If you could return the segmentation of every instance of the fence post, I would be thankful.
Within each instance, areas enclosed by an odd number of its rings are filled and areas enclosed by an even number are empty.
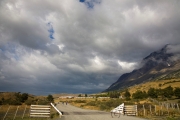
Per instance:
[[[10,108],[10,105],[3,119],[4,120]]]
[[[161,106],[161,115],[163,115],[163,109],[162,111],[163,103]]]
[[[145,109],[144,104],[143,105],[144,115],[145,117]]]
[[[15,119],[17,112],[19,108],[19,106],[18,106],[15,113],[13,120]]]
[[[177,107],[179,111],[179,106],[177,102]]]
[[[150,106],[150,113],[152,116],[151,104]]]
[[[22,120],[24,117],[24,115],[26,110],[27,104],[25,107],[24,113],[23,111]]]

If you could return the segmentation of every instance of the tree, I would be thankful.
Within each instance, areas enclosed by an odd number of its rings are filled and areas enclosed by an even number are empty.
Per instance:
[[[28,94],[27,93],[23,93],[21,96],[21,102],[25,102],[28,98]]]
[[[171,98],[173,96],[174,92],[172,87],[170,86],[169,86],[164,89],[163,90],[163,95],[168,98]]]
[[[180,88],[178,87],[176,87],[174,91],[174,95],[179,98],[180,98]]]
[[[143,91],[138,90],[134,93],[133,93],[132,97],[135,99],[142,99],[147,97],[147,95],[145,91],[141,92]]]
[[[85,97],[88,97],[87,93],[86,95],[85,93]]]
[[[53,96],[52,95],[48,95],[47,99],[49,102],[53,102],[54,100]]]
[[[112,98],[119,98],[120,94],[118,91],[111,91],[113,92],[109,92],[109,97]]]
[[[126,100],[129,100],[131,95],[129,91],[128,90],[127,88],[124,94],[124,95],[126,98]]]
[[[147,93],[149,97],[153,98],[157,98],[158,96],[157,92],[154,88],[150,88],[148,91],[148,93]]]
[[[81,94],[79,94],[78,97],[81,97]]]

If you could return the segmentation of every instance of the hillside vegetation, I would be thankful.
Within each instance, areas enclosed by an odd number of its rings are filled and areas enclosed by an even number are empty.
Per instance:
[[[161,89],[167,88],[169,86],[174,87],[172,88],[180,87],[180,78],[176,79],[164,80],[155,80],[143,83],[129,87],[128,89],[131,94],[135,93],[137,90],[145,91],[147,92],[150,88]]]
[[[45,96],[39,96],[31,95],[27,93],[13,92],[0,92],[0,105],[18,105],[27,104],[25,105],[38,104],[44,105],[48,104],[53,101],[53,99],[52,95],[48,95],[47,97]]]

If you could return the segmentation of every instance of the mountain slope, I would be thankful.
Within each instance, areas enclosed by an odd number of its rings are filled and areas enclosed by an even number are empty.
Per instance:
[[[123,74],[120,78],[107,89],[104,91],[109,91],[121,89],[137,84],[138,84],[149,81],[155,79],[160,79],[166,76],[171,73],[179,70],[180,68],[180,61],[176,59],[171,59],[176,56],[176,54],[168,52],[169,48],[170,45],[166,45],[160,50],[154,52],[149,55],[142,60],[142,67],[136,70],[131,71],[133,72]]]

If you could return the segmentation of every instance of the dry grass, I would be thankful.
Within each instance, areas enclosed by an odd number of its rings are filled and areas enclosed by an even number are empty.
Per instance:
[[[20,107],[13,105],[3,105],[1,106],[0,107],[0,120],[3,120],[5,116],[5,119],[7,120],[11,120],[15,119],[13,120],[18,120],[22,119],[23,116],[23,119],[24,120],[36,120],[34,119],[39,120],[43,120],[46,118],[30,118],[29,115],[30,106],[22,105],[18,106]],[[51,116],[56,117],[58,117],[57,111],[53,108],[51,108]],[[16,114],[16,110],[18,109],[17,114]],[[8,112],[6,116],[6,114],[7,110]],[[24,110],[25,111],[25,115],[24,112]],[[15,113],[16,115],[16,116],[15,118]],[[23,115],[23,113],[24,114],[24,118]],[[9,108],[9,112],[8,110]]]
[[[159,88],[163,89],[169,86],[174,87],[172,88],[179,87],[180,87],[180,79],[173,79],[169,80],[162,80],[152,81],[144,83],[130,87],[129,88],[129,92],[132,94],[136,92],[137,90],[146,91],[146,92],[151,88],[159,89]]]

